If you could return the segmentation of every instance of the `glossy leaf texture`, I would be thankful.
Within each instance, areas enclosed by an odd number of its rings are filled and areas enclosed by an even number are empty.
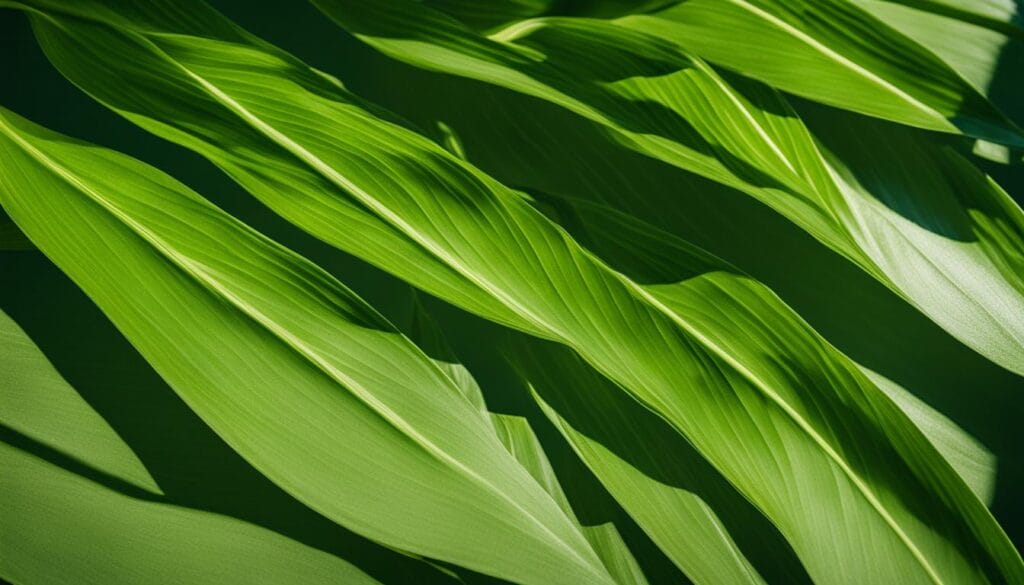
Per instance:
[[[2,150],[0,203],[26,234],[89,295],[194,411],[250,463],[295,497],[332,520],[386,545],[527,583],[613,582],[576,526],[501,445],[491,429],[443,371],[358,297],[317,267],[263,238],[165,175],[128,157],[67,139],[5,112],[0,124]]]
[[[530,206],[522,197],[422,137],[383,119],[389,116],[342,90],[335,82],[248,38],[221,21],[205,19],[201,28],[231,31],[230,39],[207,39],[171,8],[164,19],[129,25],[118,18],[105,18],[105,24],[51,14],[35,18],[44,47],[66,75],[137,123],[206,155],[283,216],[321,238],[382,267],[437,296],[496,321],[570,346],[594,367],[664,418],[781,530],[813,578],[827,581],[836,576],[868,582],[897,577],[903,582],[1021,581],[1021,560],[983,506],[909,419],[849,361],[821,340],[761,286],[745,278],[735,281],[715,267],[707,278],[643,285],[608,267]],[[138,57],[128,64],[109,58],[127,50]],[[838,538],[831,517],[849,518]],[[786,359],[761,354],[761,347],[777,348]],[[731,309],[750,319],[729,319]]]
[[[608,129],[606,139],[752,195],[867,271],[964,343],[1011,371],[1024,374],[1024,305],[1020,273],[965,274],[957,263],[918,246],[887,247],[892,238],[916,239],[919,226],[904,222],[898,208],[914,205],[913,193],[893,191],[884,198],[895,201],[895,210],[878,207],[878,193],[849,187],[785,99],[774,90],[733,76],[725,79],[698,59],[680,51],[662,30],[668,22],[662,12],[612,21],[577,18],[540,18],[513,23],[486,38],[445,15],[420,6],[374,3],[372,7],[357,0],[316,0],[318,6],[361,39],[390,56],[422,68],[471,78],[551,102]],[[1024,239],[1016,237],[1007,245],[972,236],[972,252],[984,255],[983,265],[1003,265],[1024,250]],[[988,200],[989,216],[978,221],[1018,224],[1021,210],[1014,204],[1004,210],[1000,195],[987,186],[976,185],[968,197]],[[935,265],[919,286],[911,286],[893,265]],[[959,208],[935,207],[923,225],[965,221]],[[973,320],[954,318],[946,308],[967,298]],[[1015,299],[1008,302],[969,292],[976,286],[1005,292]],[[862,220],[859,216],[867,206],[888,217],[882,223]],[[732,54],[765,56],[765,52],[736,46],[724,39]],[[798,68],[802,76],[821,86],[836,86]],[[915,171],[932,176],[943,169],[927,164]],[[731,36],[717,29],[707,34],[721,40]],[[677,9],[698,9],[699,2],[685,2]],[[709,3],[718,9],[733,5],[731,1]],[[763,32],[761,23],[749,25]]]

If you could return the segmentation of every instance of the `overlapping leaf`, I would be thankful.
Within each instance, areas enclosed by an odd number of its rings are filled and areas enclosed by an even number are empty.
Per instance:
[[[944,4],[936,2],[896,2],[889,0],[853,0],[858,6],[934,53],[942,59],[981,93],[987,95],[997,69],[1002,52],[1013,39],[1024,40],[1024,30],[1009,23],[1009,17],[1013,15],[1013,11],[996,10],[995,15],[988,16],[981,12],[977,13],[968,12],[952,7],[957,2],[951,2],[948,10],[940,10]],[[984,2],[967,2],[963,8],[984,8]]]
[[[805,317],[825,324],[832,342],[848,348],[874,364],[871,354],[906,355],[908,339],[913,339],[911,352],[924,354],[929,372],[941,371],[929,361],[940,354],[936,349],[918,347],[921,337],[900,337],[907,331],[893,330],[897,322],[879,313],[864,279],[849,271],[842,280],[835,272],[836,259],[827,261],[778,223],[773,223],[751,202],[745,206],[741,195],[634,155],[595,138],[586,123],[505,93],[463,83],[446,88],[413,112],[421,125],[437,119],[446,119],[444,141],[454,152],[465,153],[495,176],[531,188],[541,200],[559,207],[562,202],[585,197],[572,205],[610,206],[656,224],[629,231],[607,220],[592,225],[576,216],[565,224],[586,241],[588,234],[613,233],[618,247],[631,235],[643,239],[664,229],[694,238],[742,263],[747,270],[769,280],[797,302]],[[1004,241],[994,223],[985,228],[983,204],[969,195],[989,191],[997,201],[1006,199],[999,189],[986,181],[958,155],[930,144],[906,130],[833,112],[815,111],[812,120],[827,135],[859,132],[865,136],[839,153],[843,161],[872,177],[869,187],[880,198],[906,192],[917,205],[899,212],[924,222],[936,207],[953,211],[936,214],[965,219],[955,225],[994,230],[993,244]],[[869,376],[910,414],[986,502],[991,502],[994,474],[994,455],[905,390],[869,371]],[[986,382],[994,396],[1004,391],[999,407],[1019,412],[1015,381],[1010,384]],[[643,254],[619,255],[616,266],[628,273],[649,261]],[[932,401],[937,393],[933,375],[911,389]],[[404,77],[393,81],[406,87],[433,82],[434,78]],[[977,269],[987,265],[983,260],[960,260],[951,264]],[[1010,462],[1017,450],[1009,444],[998,455]],[[656,237],[663,247],[671,247],[671,235],[662,233]],[[690,198],[683,202],[666,185],[673,185]],[[674,253],[658,253],[661,258],[686,257],[685,250]],[[562,146],[570,139],[579,146],[569,153]],[[994,407],[987,397],[979,410]],[[965,415],[963,408],[952,411],[953,416]],[[385,96],[388,85],[374,91]],[[533,116],[520,115],[532,106]],[[1014,269],[1008,269],[1008,280],[1012,281]],[[614,213],[588,216],[606,218]],[[968,240],[961,231],[958,241]]]
[[[297,582],[371,585],[378,582],[343,560],[262,527],[233,518],[162,502],[160,489],[127,444],[106,423],[53,368],[24,332],[5,314],[0,312],[0,465],[4,469],[0,483],[0,576],[14,583],[61,584],[72,582],[93,585],[184,582],[205,584]],[[57,465],[69,459],[93,472],[93,477],[76,474],[70,467]]]
[[[846,256],[921,309],[930,318],[988,358],[1017,373],[1024,373],[1024,295],[1007,304],[968,293],[973,286],[1006,290],[1020,289],[1020,275],[966,274],[945,256],[929,256],[922,247],[887,248],[894,231],[903,239],[914,238],[914,226],[865,224],[857,216],[863,207],[873,205],[876,194],[849,188],[834,173],[809,134],[781,97],[768,88],[734,78],[731,85],[700,61],[683,55],[669,42],[633,31],[653,32],[677,42],[673,10],[732,10],[733,2],[688,2],[655,14],[625,17],[614,24],[586,19],[542,18],[515,23],[486,38],[444,15],[419,6],[374,3],[371,7],[358,0],[317,0],[316,4],[360,38],[393,57],[424,68],[473,78],[552,102],[607,127],[611,138],[643,153],[755,196],[826,244]],[[733,35],[748,41],[769,28],[758,21],[747,25],[756,31],[736,36],[710,27],[705,36],[719,40],[730,54],[759,56],[767,53],[734,45]],[[922,287],[909,286],[893,264],[935,264]],[[1006,263],[1005,247],[981,239],[974,250],[985,257],[983,264]],[[970,297],[970,314],[978,320],[953,318],[946,307]],[[1014,206],[1005,211],[993,203],[991,221],[1013,223],[1021,212]],[[821,87],[835,88],[826,75],[809,75],[801,68],[799,77]],[[935,209],[936,221],[958,221],[959,209]],[[700,19],[685,13],[685,26],[700,26]],[[998,200],[987,188],[970,196]],[[1013,241],[1011,256],[1024,249],[1024,239]],[[893,194],[910,205],[910,194]],[[692,41],[694,34],[678,32]],[[1003,325],[994,326],[990,314]],[[980,103],[991,108],[979,94]]]
[[[766,582],[733,539],[746,543],[745,550],[757,553],[752,543],[772,543],[772,553],[758,558],[760,569],[768,575],[767,582],[806,583],[808,578],[779,533],[666,423],[606,381],[565,349],[550,345],[519,343],[509,357],[524,373],[544,410],[586,464],[637,523],[685,574],[697,584]]]
[[[665,419],[781,529],[814,578],[914,582],[1022,581],[1021,560],[979,501],[897,407],[852,365],[799,322],[772,296],[750,281],[716,273],[678,285],[642,286],[605,266],[511,191],[421,137],[385,121],[335,83],[258,44],[200,37],[170,8],[157,29],[107,21],[117,27],[50,14],[35,19],[44,48],[68,77],[143,126],[204,153],[279,213],[323,239],[374,262],[438,296],[490,318],[562,342]],[[130,64],[112,58],[127,51],[136,56]],[[778,355],[764,355],[760,347],[771,347]]]
[[[984,95],[1006,107],[1021,96],[1012,79],[1015,66],[1013,55],[1019,52],[1024,42],[1024,29],[1012,22],[1016,14],[1016,6],[1013,1],[994,0],[977,2],[956,0],[941,2],[930,0],[893,1],[889,0],[854,0],[857,5],[934,53]],[[1012,162],[1020,158],[1019,150],[984,140],[977,140],[974,151],[980,156],[1003,163]]]
[[[638,521],[695,580],[708,583],[745,580],[753,570],[732,541],[722,538],[722,524],[709,504],[725,516],[729,525],[745,527],[728,533],[765,542],[778,537],[761,526],[727,485],[683,444],[676,444],[666,436],[664,424],[624,402],[606,382],[583,369],[577,359],[556,350],[540,351],[521,344],[514,354],[539,396],[542,405],[587,463]],[[710,276],[714,270],[732,272],[730,266],[700,254],[668,234],[603,207],[576,201],[565,201],[573,211],[570,222],[589,245],[629,274],[644,281],[669,282],[682,279],[689,285]],[[934,445],[983,498],[990,498],[994,473],[991,456],[960,429],[901,388],[871,372],[865,372],[926,432]],[[801,569],[785,565],[784,555],[758,561],[769,570],[769,582],[798,582],[801,578]],[[774,353],[768,348],[794,345],[760,338],[747,341],[764,354]],[[749,301],[729,310],[731,320],[753,306]],[[672,528],[681,523],[692,527],[684,536]],[[685,522],[669,516],[670,510],[687,518]],[[691,303],[713,303],[702,297],[694,297]],[[714,279],[730,281],[723,272],[716,273]],[[791,359],[777,354],[774,359],[782,364]],[[661,290],[672,291],[671,285],[658,285]],[[730,285],[745,280],[736,275]],[[759,551],[748,543],[746,550]],[[693,486],[687,491],[677,486]]]
[[[569,518],[574,522],[590,543],[610,573],[620,585],[647,585],[647,580],[637,562],[615,527],[610,523],[593,526],[582,526],[576,515],[539,440],[524,417],[492,413],[488,411],[482,390],[469,370],[460,363],[441,330],[422,304],[418,297],[414,297],[414,307],[411,339],[426,351],[451,378],[462,394],[491,424],[496,435],[508,451],[554,500]]]
[[[1024,135],[963,78],[931,52],[847,0],[689,0],[652,15],[627,16],[622,24],[661,35],[713,62],[761,80],[786,91],[824,103],[922,128],[963,134],[1011,145],[1024,146]]]
[[[1020,16],[1019,3],[1014,0],[883,0],[889,3],[903,5],[916,10],[942,16],[946,18],[980,26],[1012,36],[1024,37],[1024,29],[1014,22],[1015,18]],[[854,0],[860,2],[865,0]]]
[[[394,547],[527,583],[608,583],[612,581],[588,543],[557,505],[507,453],[488,426],[436,365],[357,297],[312,264],[272,244],[156,170],[115,153],[68,140],[5,112],[0,123],[0,203],[30,238],[88,294],[192,408],[252,465],[313,509],[359,533]]]

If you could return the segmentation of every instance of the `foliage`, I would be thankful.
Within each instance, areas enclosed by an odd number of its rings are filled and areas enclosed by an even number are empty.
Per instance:
[[[259,37],[200,0],[0,0],[5,18],[27,24],[47,60],[75,87],[32,107],[48,79],[27,52],[10,52],[22,79],[0,109],[0,398],[0,576],[15,583],[445,583],[1024,583],[1019,547],[1024,355],[1024,213],[1003,187],[1021,188],[1022,112],[1003,73],[1024,42],[1013,0],[696,0],[633,3],[602,0],[314,0],[306,6],[235,7],[233,18],[259,29]],[[85,135],[137,158],[45,128],[5,106],[61,126],[60,115],[98,120]]]

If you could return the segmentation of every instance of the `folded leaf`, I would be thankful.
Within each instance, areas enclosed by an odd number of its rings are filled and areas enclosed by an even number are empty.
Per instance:
[[[534,480],[519,466],[441,370],[370,307],[314,265],[264,239],[158,171],[116,153],[69,140],[5,112],[0,112],[0,203],[36,245],[81,286],[190,407],[256,468],[305,504],[354,531],[387,545],[526,583],[611,583],[608,575],[582,535]]]
[[[647,579],[613,524],[609,523],[597,526],[585,526],[580,523],[569,501],[559,483],[554,469],[527,420],[522,417],[488,412],[482,390],[468,369],[460,363],[441,330],[421,302],[418,295],[414,294],[411,339],[432,356],[438,356],[434,359],[463,392],[464,397],[490,421],[497,436],[509,452],[555,501],[567,516],[571,518],[591,544],[611,574],[620,585],[646,585]]]
[[[326,241],[369,260],[437,296],[489,318],[572,346],[586,361],[661,416],[781,529],[814,579],[829,580],[925,582],[1024,582],[1024,564],[985,508],[906,416],[852,364],[789,314],[779,300],[752,281],[715,275],[678,284],[640,285],[595,258],[513,192],[424,138],[374,115],[380,112],[290,58],[253,43],[194,37],[171,9],[161,29],[107,25],[51,15],[34,18],[43,46],[68,76],[145,128],[194,148],[213,160],[277,212]],[[779,348],[785,359],[761,354],[761,347]],[[835,517],[852,518],[836,536]],[[733,309],[746,317],[737,323],[726,317]],[[130,65],[112,56],[133,53]]]
[[[714,555],[706,549],[722,535],[721,521],[708,508],[709,501],[722,510],[730,525],[744,526],[745,536],[761,543],[774,537],[771,530],[757,529],[757,518],[736,501],[737,495],[684,444],[670,451],[671,440],[662,424],[616,395],[609,382],[588,371],[570,354],[553,349],[544,351],[518,343],[511,358],[523,371],[543,408],[586,462],[639,523],[692,578],[701,582],[735,581],[754,570],[736,551],[736,545],[726,538]],[[745,280],[724,263],[706,255],[654,227],[596,204],[566,200],[561,207],[570,209],[573,216],[567,220],[579,237],[612,263],[640,280],[662,281],[685,277],[687,285],[705,279],[739,283]],[[989,502],[995,473],[992,455],[958,427],[888,379],[861,367],[871,380],[902,408],[979,496]],[[769,582],[799,582],[799,568],[769,565]],[[747,315],[754,320],[770,314],[782,324],[796,321],[787,309],[773,301],[761,307],[762,316]],[[755,338],[747,340],[767,356],[795,344]],[[671,509],[689,517],[686,534],[674,529],[666,513]],[[746,300],[729,312],[731,321],[757,306]],[[687,485],[704,496],[683,493],[672,485]],[[777,362],[788,363],[794,358],[775,356]],[[666,285],[657,286],[663,291],[674,290]],[[731,566],[734,574],[721,574]],[[748,550],[759,551],[759,546],[748,546]],[[721,298],[706,303],[723,303]],[[748,329],[745,336],[756,335]]]
[[[962,134],[1015,146],[1024,146],[1024,135],[952,68],[923,47],[847,0],[687,0],[654,15],[627,16],[623,24],[663,36],[715,63],[763,81],[774,87],[834,106],[922,128]]]
[[[1008,304],[962,294],[974,285],[1005,291],[1015,288],[1016,276],[1005,279],[993,273],[968,276],[943,266],[937,271],[919,273],[920,282],[909,284],[894,262],[908,258],[911,264],[944,264],[944,259],[930,256],[935,250],[914,245],[885,258],[878,255],[894,237],[915,238],[915,226],[858,222],[857,214],[873,194],[853,191],[830,167],[814,140],[784,98],[766,87],[737,78],[724,78],[663,40],[637,31],[652,32],[675,42],[675,22],[668,19],[677,10],[733,10],[733,1],[687,2],[654,15],[633,16],[610,23],[588,19],[546,18],[517,22],[486,38],[452,20],[417,3],[366,3],[362,0],[315,0],[321,9],[364,41],[392,57],[426,69],[469,77],[551,102],[607,128],[606,139],[754,196],[868,272],[963,342],[1010,371],[1024,374],[1024,346],[1019,341],[1022,294]],[[945,306],[937,307],[936,298],[954,298],[971,305],[970,315],[994,315],[1014,332],[1008,334],[986,317],[976,321],[951,315]],[[1009,246],[1015,255],[1024,250],[1024,238],[994,244],[982,238],[976,248],[998,251]],[[706,33],[729,54],[737,53],[729,35],[716,28]],[[995,205],[991,221],[1013,221],[1019,209],[1000,210]],[[938,221],[957,221],[958,209],[937,209]],[[798,77],[829,88],[836,86],[800,69]],[[756,21],[744,41],[755,38],[764,27]],[[686,15],[685,26],[699,26],[700,19]],[[895,194],[907,206],[915,205],[908,195]],[[949,68],[925,50],[930,60]],[[561,135],[556,150],[565,150]],[[934,174],[940,169],[928,168],[924,172]],[[984,190],[972,197],[988,197]],[[842,10],[858,11],[852,4]],[[965,81],[959,84],[975,93]]]
[[[773,552],[758,559],[770,582],[802,583],[809,580],[778,531],[668,425],[588,367],[564,348],[535,343],[516,343],[508,358],[527,377],[538,403],[579,456],[629,514],[675,564],[696,584],[766,582],[733,539],[740,539],[754,555],[758,552],[753,542]]]

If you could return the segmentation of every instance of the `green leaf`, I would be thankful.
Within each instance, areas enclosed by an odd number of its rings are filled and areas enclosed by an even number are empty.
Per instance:
[[[581,524],[559,482],[553,468],[538,439],[526,418],[488,412],[481,388],[467,368],[461,364],[441,330],[423,304],[418,295],[413,295],[413,319],[410,336],[417,345],[425,350],[452,379],[462,391],[465,398],[491,422],[496,435],[508,451],[553,499],[563,511],[577,526],[590,543],[610,573],[620,585],[647,585],[647,579],[613,524],[607,523],[596,526],[585,526]]]
[[[433,103],[416,112],[414,120],[458,120],[457,130],[447,126],[446,139],[460,142],[473,160],[495,176],[528,185],[539,200],[559,210],[566,201],[581,204],[616,207],[676,234],[684,234],[725,254],[780,293],[832,343],[893,375],[909,368],[925,370],[910,390],[942,405],[947,413],[984,434],[985,443],[1001,443],[992,437],[1006,424],[992,420],[991,411],[1005,412],[1009,421],[1019,412],[1018,379],[1002,371],[1002,381],[995,380],[933,343],[942,335],[878,307],[878,291],[866,285],[866,276],[834,266],[840,259],[822,262],[823,253],[774,223],[750,201],[745,207],[742,196],[603,143],[586,124],[552,108],[535,108],[532,117],[521,113],[533,105],[518,97],[464,82],[435,92]],[[902,407],[984,502],[992,503],[997,457],[946,417],[889,380],[865,369],[866,373]],[[905,175],[929,178],[927,191],[909,193],[920,203],[932,199],[940,201],[956,193],[942,176],[933,176],[937,168],[956,178],[958,166],[947,164],[945,154],[933,165],[915,166],[921,157],[905,157]],[[584,242],[588,233],[615,233],[615,245],[622,247],[624,234],[660,233],[653,225],[630,231],[606,220],[590,227],[585,220],[574,233]],[[898,140],[882,134],[866,144],[893,143],[887,158],[921,150],[921,140],[908,140],[913,134],[896,129]],[[654,258],[674,258],[655,249],[631,257],[612,253],[621,269],[628,272]],[[941,398],[947,393],[959,396],[965,384],[976,384],[987,393],[951,406]],[[997,448],[999,461],[1012,462],[1017,450],[1013,438]],[[418,87],[434,80],[385,76],[399,86]],[[848,126],[859,130],[882,125],[859,119]],[[1002,481],[1012,483],[1012,465],[1001,464]],[[961,214],[961,204],[947,200],[946,206]],[[575,228],[580,217],[570,217],[565,225]],[[576,146],[570,150],[563,148],[570,137]],[[982,425],[972,420],[970,403]],[[881,184],[899,185],[902,181],[888,180]],[[662,243],[673,239],[667,234],[660,235]],[[877,355],[885,355],[888,362],[878,362]],[[890,168],[884,161],[875,168]],[[376,91],[387,94],[388,85]],[[660,188],[671,183],[673,190]]]
[[[809,580],[783,538],[752,505],[662,420],[608,382],[564,348],[523,342],[513,345],[508,359],[524,373],[540,406],[577,453],[620,504],[661,549],[690,579],[699,584],[766,582],[736,544],[734,537],[747,544],[746,549],[757,555],[755,543],[773,552],[758,559],[772,582],[801,583]]]
[[[856,4],[874,16],[936,54],[968,81],[981,93],[991,99],[998,99],[1008,109],[1016,98],[1012,93],[1005,95],[1007,86],[1015,87],[1013,81],[1014,63],[1008,56],[1019,51],[1024,41],[1024,31],[1010,20],[1015,14],[1015,4],[1011,1],[976,2],[919,0],[854,0]],[[1006,146],[978,139],[974,150],[977,155],[997,162],[1008,163],[1021,156]]]
[[[672,450],[666,426],[613,392],[613,385],[583,368],[579,360],[553,349],[541,351],[520,343],[513,353],[515,363],[523,370],[543,408],[585,461],[635,519],[695,581],[708,583],[744,581],[757,574],[725,534],[720,520],[708,508],[708,501],[724,511],[730,525],[745,527],[728,532],[764,542],[773,537],[772,531],[757,527],[756,519],[745,511],[727,484],[684,444]],[[687,285],[712,278],[722,284],[719,297],[712,300],[709,295],[688,300],[710,306],[722,303],[721,293],[728,294],[746,280],[728,265],[655,228],[599,205],[566,199],[575,233],[614,265],[641,280],[662,281],[673,280],[668,275],[681,275]],[[981,498],[990,501],[995,473],[993,456],[956,425],[889,380],[862,367],[858,367],[880,388],[926,433],[930,441]],[[757,311],[757,305],[735,293],[735,306],[724,312],[732,329],[748,317],[751,321],[773,316],[777,334],[781,323],[797,326],[787,333],[800,337],[798,319],[763,289],[765,304]],[[781,355],[796,344],[792,337],[788,343],[760,337],[751,329],[743,329],[750,348],[783,365],[795,359]],[[769,565],[769,582],[798,582],[799,568]],[[700,498],[674,487],[699,486],[704,496]],[[719,543],[714,555],[704,548],[700,554],[693,554],[699,542],[704,547]],[[686,520],[668,518],[668,510],[674,510]],[[680,533],[678,525],[687,525],[691,531]],[[683,285],[675,285],[674,295],[683,291]],[[671,287],[659,285],[660,290],[673,291]],[[748,546],[747,550],[758,551],[759,546]],[[705,305],[696,312],[710,312]]]
[[[620,585],[647,585],[647,579],[613,524],[609,523],[593,526],[583,526],[576,517],[569,501],[558,482],[557,476],[538,439],[525,418],[511,415],[493,414],[492,419],[498,436],[509,451],[553,498],[562,508],[565,513],[574,519],[606,567]]]
[[[486,3],[463,0],[426,0],[425,3],[433,8],[444,12],[477,29],[485,29],[506,23],[510,21],[533,16],[543,13],[549,9],[554,0],[492,0]]]
[[[614,24],[586,19],[546,18],[519,22],[485,38],[418,4],[376,3],[369,7],[359,0],[315,0],[321,9],[364,41],[392,57],[426,69],[472,78],[552,102],[609,129],[602,139],[623,144],[642,153],[753,195],[850,260],[913,304],[951,334],[1005,368],[1024,375],[1023,296],[994,302],[991,295],[973,296],[964,292],[980,286],[1004,292],[1016,289],[1016,275],[1005,278],[989,270],[970,275],[947,265],[948,256],[932,257],[933,248],[912,246],[887,256],[894,233],[901,239],[919,238],[915,225],[866,223],[857,217],[876,195],[850,189],[823,156],[817,144],[785,100],[767,87],[737,78],[725,78],[661,40],[630,30],[628,26],[667,35],[662,29],[674,27],[664,15],[629,17]],[[1024,237],[989,243],[979,229],[977,249],[997,264],[1024,250]],[[907,257],[913,266],[936,263],[939,269],[922,273],[911,283],[896,265]],[[992,222],[1015,222],[1019,208],[987,205]],[[972,305],[968,314],[982,317],[975,321],[950,313],[942,298]],[[960,209],[935,208],[942,214],[928,223],[959,221]],[[971,182],[980,192],[967,195],[975,199],[991,198],[991,188]],[[733,52],[730,36],[717,30],[709,34]],[[903,206],[914,206],[912,197],[893,192],[889,197]],[[925,165],[920,171],[931,176],[942,171]],[[728,11],[732,1],[714,2],[714,6]],[[820,85],[820,76],[807,76],[801,69],[801,77]],[[704,2],[681,3],[680,8],[704,6]]]
[[[203,584],[279,582],[375,584],[375,580],[342,559],[252,523],[162,501],[162,493],[128,445],[109,426],[56,371],[25,333],[5,314],[0,311],[0,401],[5,406],[0,413],[0,517],[0,575],[14,583],[61,584],[70,582],[100,585],[123,583],[196,583]],[[68,460],[93,472],[92,477],[76,473]]]
[[[1004,32],[984,27],[974,19],[960,19],[951,14],[926,10],[931,5],[926,2],[898,2],[890,0],[854,0],[855,4],[878,19],[933,52],[984,95],[988,96],[988,90],[996,72],[1002,52],[1011,41],[1011,37]]]
[[[422,303],[418,295],[413,291],[413,309],[412,322],[409,332],[410,339],[434,361],[451,379],[464,398],[488,421],[492,420],[481,389],[473,376],[465,366],[461,364],[440,329]]]
[[[0,203],[31,239],[87,293],[195,412],[255,467],[303,503],[352,530],[390,546],[527,583],[612,582],[589,545],[551,499],[511,457],[442,371],[377,313],[319,268],[260,236],[160,172],[119,154],[66,139],[8,113],[0,113]]]
[[[374,115],[380,112],[291,59],[257,45],[181,34],[171,10],[163,28],[114,28],[60,17],[62,30],[35,18],[44,47],[63,72],[142,126],[205,154],[278,213],[326,241],[355,254],[460,307],[574,348],[586,361],[665,419],[774,523],[792,544],[813,578],[867,582],[1024,582],[1024,564],[985,508],[907,417],[850,362],[820,339],[759,284],[712,271],[704,278],[643,285],[606,266],[513,192],[424,138]],[[763,347],[780,348],[781,356],[765,356]],[[835,517],[850,518],[836,535]],[[132,53],[131,63],[112,57]]]
[[[897,384],[874,371],[861,366],[861,370],[903,410],[926,435],[936,448],[971,488],[974,493],[987,505],[991,504],[994,494],[997,469],[996,458],[978,441],[949,419]]]
[[[1009,145],[1024,146],[1024,134],[995,109],[980,93],[935,55],[848,0],[688,0],[654,15],[630,16],[621,22],[626,25],[657,34],[715,63],[763,81],[780,89],[824,103],[930,130],[959,133]]]
[[[27,335],[6,313],[0,312],[0,369],[3,373],[0,383],[0,393],[4,407],[0,414],[0,424],[6,431],[21,435],[32,442],[62,453],[96,470],[155,496],[162,495],[162,491],[131,449],[117,434],[61,376]]]
[[[1014,18],[1020,12],[1019,3],[1015,0],[883,0],[895,4],[900,4],[914,9],[921,13],[925,12],[985,28],[1011,36],[1024,38],[1024,30],[1014,22]],[[854,0],[860,2],[865,0]]]
[[[1019,350],[1024,346],[1024,228],[1024,213],[998,185],[950,148],[926,140],[916,131],[834,110],[804,108],[803,113],[820,143],[849,206],[850,231],[893,282],[939,323],[959,332],[958,338],[997,363],[1020,374]]]
[[[701,275],[715,267],[724,272],[739,272],[722,261],[709,256],[667,233],[602,205],[565,199],[563,203],[573,212],[574,233],[615,266],[641,280],[666,280],[658,275]],[[937,449],[983,502],[991,502],[996,471],[994,456],[964,430],[906,390],[878,373],[858,364],[858,369],[863,373],[916,423]],[[779,307],[779,318],[790,320],[787,309]]]

